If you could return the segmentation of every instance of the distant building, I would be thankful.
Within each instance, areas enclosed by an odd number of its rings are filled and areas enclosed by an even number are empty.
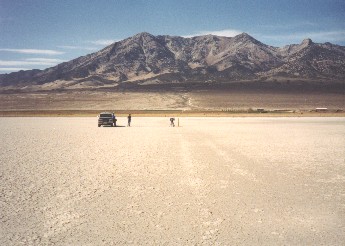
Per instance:
[[[328,110],[328,108],[316,108],[315,111],[318,112],[324,112]]]

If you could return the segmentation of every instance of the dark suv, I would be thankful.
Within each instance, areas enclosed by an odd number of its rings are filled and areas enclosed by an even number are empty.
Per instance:
[[[117,120],[114,114],[114,113],[107,112],[103,112],[99,114],[98,119],[98,127],[102,126],[100,125],[116,126],[116,122]]]

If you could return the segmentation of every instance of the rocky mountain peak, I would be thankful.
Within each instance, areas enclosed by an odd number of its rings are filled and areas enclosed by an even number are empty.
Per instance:
[[[238,37],[249,39],[253,39],[253,37],[248,34],[249,33],[244,32],[238,35],[235,36]]]
[[[142,32],[140,33],[139,33],[127,39],[126,40],[132,43],[132,42],[136,43],[140,42],[138,43],[145,43],[151,40],[153,40],[157,38],[153,35],[147,32]]]
[[[244,32],[232,38],[238,42],[242,42],[245,43],[249,42],[257,44],[258,44],[262,43],[260,42],[251,36],[247,33]]]
[[[142,32],[140,33],[139,33],[133,36],[132,38],[136,38],[149,37],[153,37],[155,36],[147,32]]]
[[[305,46],[309,46],[313,44],[313,41],[309,38],[307,38],[303,40],[301,44],[301,45]]]

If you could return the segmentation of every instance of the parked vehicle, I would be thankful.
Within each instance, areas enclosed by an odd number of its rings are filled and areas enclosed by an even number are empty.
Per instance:
[[[117,120],[114,114],[114,113],[107,112],[103,112],[99,114],[98,119],[98,127],[106,125],[109,126],[116,126],[116,122]]]

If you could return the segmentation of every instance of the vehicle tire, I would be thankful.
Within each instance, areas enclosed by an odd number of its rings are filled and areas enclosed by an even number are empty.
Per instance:
[[[98,124],[98,128],[99,127],[102,125]]]

